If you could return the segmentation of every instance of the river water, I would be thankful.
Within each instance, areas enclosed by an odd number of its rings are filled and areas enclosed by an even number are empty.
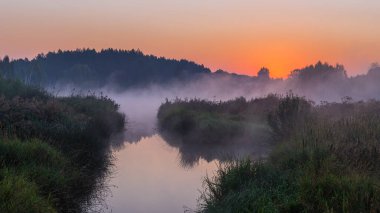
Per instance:
[[[142,138],[138,142],[132,143],[126,143],[123,149],[115,152],[116,160],[114,176],[110,182],[112,194],[106,200],[108,207],[107,212],[122,213],[122,212],[145,213],[150,212],[161,213],[184,212],[188,209],[195,209],[202,185],[202,179],[207,174],[213,175],[217,167],[217,161],[206,162],[205,160],[201,160],[191,168],[187,167],[183,167],[180,163],[178,149],[170,147],[157,133],[151,136]]]
[[[191,212],[197,208],[197,200],[201,194],[203,180],[206,175],[213,176],[219,164],[219,159],[223,160],[224,151],[234,150],[233,156],[243,156],[252,155],[253,151],[243,147],[222,147],[210,149],[196,150],[179,149],[171,146],[165,140],[156,130],[156,114],[161,103],[168,97],[172,99],[176,97],[193,97],[188,93],[176,93],[176,90],[164,91],[158,91],[153,89],[149,91],[133,91],[111,96],[120,106],[120,110],[127,115],[127,130],[120,141],[114,153],[115,158],[112,176],[107,183],[110,187],[110,193],[105,199],[106,207],[105,212],[122,213],[128,212],[135,213],[168,213]],[[211,95],[206,93],[197,95],[197,97],[210,99]],[[217,154],[213,149],[219,150]]]
[[[107,207],[105,212],[122,213],[128,212],[135,213],[173,213],[184,212],[190,209],[196,209],[197,205],[197,200],[201,194],[202,185],[203,179],[207,174],[212,175],[216,170],[218,164],[217,160],[206,161],[201,159],[191,167],[181,165],[181,154],[178,148],[171,147],[159,134],[156,130],[156,116],[158,108],[166,96],[173,97],[173,95],[151,95],[150,93],[126,93],[118,96],[114,95],[113,97],[121,106],[121,111],[125,113],[127,117],[127,129],[123,137],[122,143],[114,152],[115,159],[112,176],[107,184],[110,186],[111,193],[106,197],[106,203]]]

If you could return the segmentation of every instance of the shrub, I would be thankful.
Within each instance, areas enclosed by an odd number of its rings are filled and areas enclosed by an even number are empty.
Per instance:
[[[108,140],[111,135],[124,129],[124,115],[118,112],[118,105],[106,96],[86,96],[54,97],[37,88],[27,86],[15,81],[0,79],[0,163],[1,167],[0,174],[7,174],[8,170],[12,176],[10,180],[5,176],[0,177],[0,185],[5,183],[4,187],[14,184],[27,185],[25,193],[14,193],[9,196],[20,196],[20,201],[13,201],[17,204],[22,201],[30,202],[26,199],[41,203],[41,209],[35,208],[30,210],[37,212],[78,212],[86,208],[85,203],[95,196],[93,192],[99,184],[108,175],[108,167],[111,163],[110,144]],[[0,206],[17,211],[26,212],[16,207],[8,200],[0,201]],[[6,187],[1,193],[8,193]]]
[[[277,110],[268,117],[279,142],[266,160],[262,162],[240,161],[221,166],[214,178],[206,178],[204,191],[200,199],[199,212],[380,212],[379,166],[380,112],[380,102],[375,101],[361,102],[326,103],[315,106],[299,98],[292,96],[288,96],[281,100]]]
[[[56,212],[56,211],[51,202],[47,199],[39,195],[39,191],[37,185],[29,181],[25,178],[21,176],[16,175],[11,172],[2,170],[1,174],[0,189],[0,195],[1,199],[0,206],[0,212],[17,213],[21,212],[40,213],[52,213]]]

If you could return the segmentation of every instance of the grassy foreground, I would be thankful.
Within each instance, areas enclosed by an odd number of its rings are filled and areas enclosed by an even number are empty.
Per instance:
[[[278,97],[277,104],[268,106],[269,111],[266,115],[266,124],[270,126],[274,147],[272,152],[265,160],[257,161],[245,160],[222,164],[214,177],[206,177],[204,184],[204,191],[199,201],[199,212],[380,212],[380,102],[376,101],[358,102],[353,102],[348,98],[341,103],[323,103],[316,105],[304,99],[290,94],[284,97]],[[182,101],[183,110],[203,113],[206,109],[200,108],[194,111],[191,104]],[[162,124],[166,119],[159,119]],[[172,103],[170,107],[178,108]],[[200,125],[196,122],[192,125]]]
[[[122,130],[124,126],[124,116],[117,111],[119,106],[107,97],[86,96],[54,97],[40,89],[24,85],[19,82],[1,79],[0,84],[0,200],[0,212],[80,212],[86,210],[93,199],[97,197],[96,189],[102,184],[102,180],[106,177],[111,160],[109,138],[112,134]]]

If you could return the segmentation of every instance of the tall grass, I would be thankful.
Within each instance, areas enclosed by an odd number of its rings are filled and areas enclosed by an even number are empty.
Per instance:
[[[204,191],[200,199],[199,212],[380,212],[380,169],[379,165],[380,155],[380,102],[376,101],[359,102],[325,103],[315,106],[298,97],[289,95],[282,99],[276,110],[272,112],[268,118],[276,135],[277,145],[267,159],[263,162],[241,161],[226,164],[221,167],[213,178],[206,177]]]
[[[235,138],[242,135],[252,133],[251,127],[261,128],[263,132],[267,125],[266,118],[268,113],[272,111],[279,104],[279,96],[271,95],[267,97],[249,100],[241,97],[234,100],[225,102],[217,101],[211,101],[196,99],[176,99],[173,101],[167,101],[161,105],[158,111],[158,122],[161,132],[175,135],[186,138],[192,138],[191,143],[199,143],[218,144],[229,143]],[[257,126],[252,125],[253,123]]]
[[[198,162],[200,158],[210,161],[216,158],[228,160],[239,155],[243,152],[257,152],[257,156],[265,154],[267,149],[271,145],[269,140],[271,129],[266,119],[269,113],[275,109],[279,103],[280,97],[275,95],[270,95],[266,97],[249,100],[241,97],[230,101],[223,102],[221,101],[211,101],[196,99],[176,99],[172,101],[167,100],[160,107],[158,111],[158,124],[161,134],[170,145],[179,148],[183,165],[190,166]],[[259,152],[254,147],[262,146]],[[228,152],[229,149],[234,151]]]
[[[57,212],[53,206],[51,201],[47,198],[42,197],[39,193],[39,189],[35,183],[29,181],[27,178],[20,176],[8,171],[4,171],[4,168],[1,175],[2,177],[0,183],[0,196],[2,199],[0,203],[0,212],[17,213],[21,212],[42,213],[52,213]]]
[[[93,193],[107,175],[111,161],[110,146],[108,139],[112,134],[122,130],[124,126],[124,116],[118,112],[118,105],[106,96],[86,96],[54,97],[40,89],[24,85],[14,81],[6,80],[0,80],[0,166],[0,194],[4,193],[13,200],[4,199],[0,200],[1,212],[77,212],[85,209],[84,204],[89,202],[96,194]],[[8,192],[8,186],[20,187],[24,185],[26,191],[21,193]],[[35,202],[36,208],[28,208],[28,204],[23,211],[21,206],[15,206],[19,202],[31,203]]]

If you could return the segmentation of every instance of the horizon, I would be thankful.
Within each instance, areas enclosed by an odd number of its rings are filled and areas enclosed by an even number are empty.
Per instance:
[[[349,76],[365,74],[371,64],[380,61],[378,51],[380,47],[380,30],[377,26],[377,22],[380,18],[380,2],[374,0],[366,1],[366,5],[358,1],[333,1],[304,2],[300,0],[290,0],[281,2],[257,0],[253,1],[241,0],[234,2],[210,0],[206,1],[177,2],[173,0],[146,1],[127,0],[99,1],[101,0],[63,1],[36,0],[32,1],[21,0],[15,1],[5,0],[0,3],[0,25],[4,27],[0,37],[0,56],[8,55],[12,58],[29,58],[43,52],[52,50],[88,47],[98,50],[106,48],[125,49],[139,49],[145,53],[177,59],[181,58],[203,64],[213,70],[220,69],[239,74],[254,75],[262,67],[268,67],[273,77],[286,77],[292,69],[321,61],[325,61],[331,64],[344,64]]]
[[[287,212],[380,212],[380,27],[380,0],[322,0],[316,1],[294,0],[197,0],[189,1],[167,0],[0,0],[0,198],[0,212],[115,212],[196,213]]]
[[[243,75],[251,77],[257,77],[259,71],[263,68],[267,68],[266,66],[260,67],[256,72],[252,71],[251,73],[242,73],[234,72],[230,70],[225,70],[220,68],[214,69],[211,68],[204,64],[199,63],[196,61],[191,60],[184,58],[171,58],[164,56],[147,53],[144,52],[139,49],[122,49],[106,48],[98,49],[100,50],[93,48],[78,48],[76,49],[61,49],[44,52],[43,53],[39,53],[31,57],[17,58],[12,58],[8,55],[0,56],[0,60],[1,60],[5,57],[9,57],[10,60],[21,60],[26,59],[30,61],[37,58],[37,56],[41,55],[45,55],[49,53],[57,53],[60,51],[66,52],[65,51],[71,52],[85,50],[93,50],[97,52],[98,53],[102,51],[112,49],[110,50],[123,51],[140,51],[143,55],[148,56],[154,56],[160,58],[164,58],[168,60],[178,60],[176,61],[185,60],[195,63],[196,64],[201,65],[208,69],[213,73],[220,70],[228,73],[233,74]],[[318,60],[313,63],[309,64],[306,64],[300,67],[294,67],[293,69],[289,70],[287,74],[281,77],[272,76],[272,72],[269,68],[270,73],[270,77],[273,79],[288,79],[290,74],[291,76],[291,72],[298,69],[302,69],[309,66],[313,66],[317,64],[318,63],[327,64],[333,66],[339,65],[343,65],[347,73],[346,67],[342,64],[338,63],[334,64],[332,64],[328,62],[320,60]],[[347,75],[349,77],[353,77],[365,74],[367,74],[371,64],[370,64],[365,72],[351,75],[348,72]]]

